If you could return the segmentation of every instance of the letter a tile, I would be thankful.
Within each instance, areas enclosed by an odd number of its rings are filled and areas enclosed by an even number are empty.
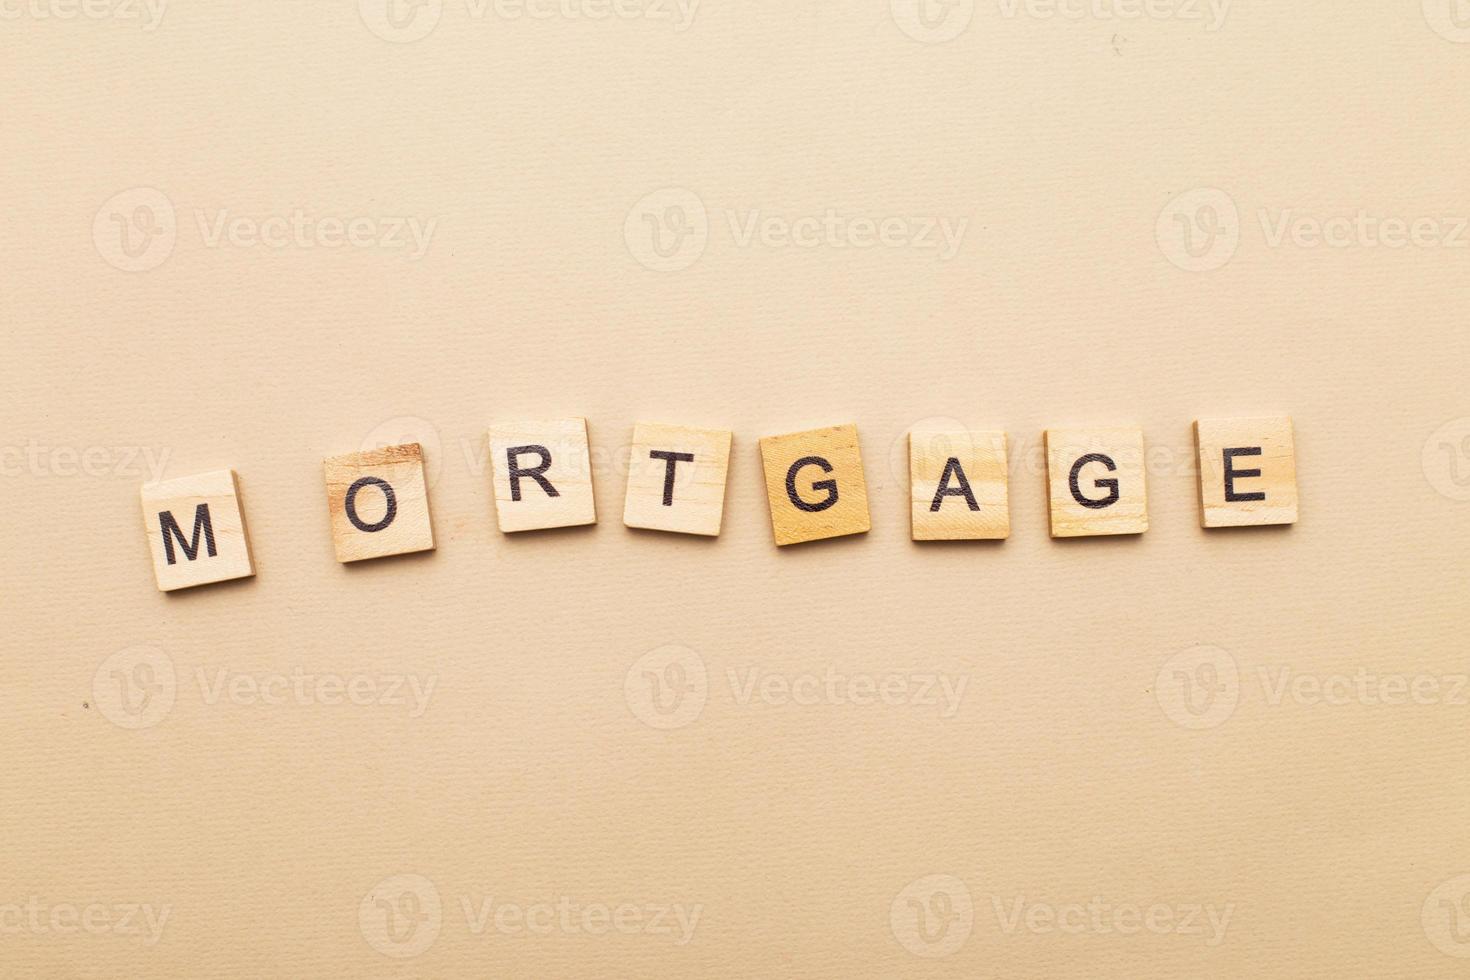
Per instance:
[[[326,459],[324,467],[333,540],[337,560],[342,563],[434,549],[434,545],[421,446],[415,443],[372,450]]]
[[[760,439],[760,445],[775,542],[779,546],[866,532],[871,528],[857,428],[852,424]]]
[[[967,432],[952,425],[943,427],[916,427],[909,433],[910,457],[912,538],[916,541],[1002,539],[1009,537],[1009,524],[1006,439],[1005,432]]]
[[[1137,429],[1050,429],[1045,434],[1048,467],[1051,537],[1140,534],[1148,530],[1143,432]]]
[[[140,497],[158,590],[165,592],[255,575],[234,470],[222,470],[142,486]]]
[[[596,523],[588,437],[585,418],[515,422],[493,425],[488,432],[499,530],[507,533]]]

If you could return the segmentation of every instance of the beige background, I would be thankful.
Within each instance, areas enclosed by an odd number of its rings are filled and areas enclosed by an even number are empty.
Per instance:
[[[8,0],[0,24],[4,476],[0,973],[16,977],[1454,977],[1470,969],[1467,833],[1464,607],[1470,464],[1465,248],[1446,247],[1467,201],[1464,124],[1470,45],[1446,3],[1234,3],[1223,23],[1154,16],[1046,16],[994,0],[934,8],[928,29],[905,2],[704,2],[686,28],[652,16],[523,18],[450,0],[401,31],[367,3],[174,3],[153,30],[105,3],[69,20],[70,0]],[[997,546],[910,543],[903,433],[936,416],[1012,434],[1013,538]],[[256,579],[165,597],[154,590],[136,492],[158,458],[165,476],[236,467],[259,569]],[[1201,532],[1189,424],[1201,414],[1280,412],[1296,418],[1303,520],[1289,531]],[[1153,448],[1149,532],[1138,540],[1049,541],[1039,432],[1063,424],[1140,424]],[[332,559],[321,459],[405,435],[425,442],[438,551],[344,569]],[[588,417],[600,526],[509,538],[496,531],[483,445],[491,418]],[[875,526],[868,536],[777,551],[762,493],[757,438],[851,420],[861,430]],[[622,528],[619,451],[640,418],[736,431],[724,534],[709,542]],[[968,222],[958,250],[741,241],[750,212],[792,220],[827,213],[890,221],[894,242],[936,217]],[[428,248],[251,246],[247,229],[210,243],[220,216],[357,220],[362,243],[399,217],[437,223]],[[1436,224],[1437,246],[1271,244],[1281,216],[1322,219],[1359,213]],[[587,935],[579,917],[532,935],[513,913],[564,901],[576,907],[700,907],[691,941],[656,931]],[[1094,900],[1112,907],[1230,910],[1222,937],[1202,913],[1187,934],[1039,931],[1047,913]],[[957,706],[847,702],[846,688],[785,704],[774,686],[832,672],[877,687],[895,673],[966,685]],[[312,690],[260,704],[249,687],[298,670],[382,694],[394,674],[434,687],[426,707],[321,703]],[[670,260],[654,253],[644,214],[690,232]],[[407,898],[423,912],[389,937],[378,898]],[[160,935],[118,919],[133,904],[169,911]],[[1364,703],[1413,682],[1428,703]],[[475,931],[481,900],[513,910]],[[683,682],[654,701],[647,673]],[[128,257],[114,215],[137,221]]]

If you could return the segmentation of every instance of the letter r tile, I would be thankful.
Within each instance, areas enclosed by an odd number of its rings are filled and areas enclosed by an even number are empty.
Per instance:
[[[870,531],[866,487],[856,426],[850,424],[760,439],[760,445],[775,542],[780,546]]]
[[[140,498],[158,589],[165,592],[255,575],[234,470],[221,470],[142,486]]]
[[[325,460],[324,469],[333,541],[337,560],[342,563],[434,549],[434,544],[421,445],[413,443],[339,456]]]
[[[1148,530],[1143,431],[1129,428],[1100,428],[1096,429],[1048,429],[1045,434],[1052,537],[1140,534]]]
[[[583,417],[556,420],[498,423],[489,428],[489,447],[499,530],[506,533],[540,529],[596,524],[596,518],[587,427]]]

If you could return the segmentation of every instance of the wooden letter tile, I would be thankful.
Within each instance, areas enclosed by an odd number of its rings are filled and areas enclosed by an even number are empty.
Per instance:
[[[142,486],[141,503],[158,589],[165,592],[255,575],[234,471],[222,470]]]
[[[1148,530],[1143,433],[1136,429],[1050,429],[1046,433],[1051,532],[1052,537],[1139,534]]]
[[[1206,528],[1292,524],[1298,520],[1298,500],[1292,422],[1288,416],[1234,419],[1200,419],[1195,424],[1199,461],[1202,526]]]
[[[716,537],[720,532],[732,433],[724,430],[708,430],[649,423],[637,423],[633,433],[623,522],[629,527],[651,529]]]
[[[488,432],[498,524],[503,533],[592,524],[596,523],[588,436],[584,418],[558,420],[511,422],[492,426]]]
[[[846,425],[760,439],[760,444],[775,541],[778,546],[867,532],[870,528],[866,489],[856,425]]]
[[[325,460],[324,466],[332,533],[337,560],[343,563],[434,549],[421,446],[415,443],[350,454]]]
[[[948,540],[1005,539],[1009,536],[1009,526],[1006,437],[1004,432],[970,432],[950,426],[914,428],[909,434],[911,491],[912,536],[915,541]]]

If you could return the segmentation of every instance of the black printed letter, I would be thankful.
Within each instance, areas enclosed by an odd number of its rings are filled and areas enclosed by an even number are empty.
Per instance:
[[[970,511],[979,511],[980,507],[973,494],[965,474],[958,459],[951,456],[947,461],[936,492],[930,508],[931,512],[940,512],[942,500],[945,496],[964,496]],[[948,486],[952,473],[956,479],[959,486],[952,488]]]
[[[798,495],[795,482],[797,472],[804,467],[810,465],[818,466],[824,473],[832,473],[833,467],[827,460],[818,456],[807,456],[794,461],[788,470],[785,483],[788,497],[794,506],[805,512],[820,512],[834,505],[838,500],[839,495],[836,480],[813,481],[812,486],[813,490],[827,490],[828,496],[817,503],[808,503]]]
[[[181,530],[170,510],[158,513],[167,565],[176,565],[176,556],[174,548],[174,538],[176,537],[188,560],[195,561],[198,553],[200,535],[202,531],[208,557],[216,557],[217,553],[208,503],[200,503],[196,509],[190,542],[185,542]]]
[[[520,478],[529,477],[535,480],[549,497],[558,497],[559,493],[550,482],[542,475],[550,466],[552,461],[550,451],[544,445],[528,445],[507,448],[507,454],[511,499],[515,501],[521,501]],[[537,453],[542,461],[536,467],[520,468],[517,460],[517,456],[524,453]]]
[[[396,516],[396,496],[391,486],[385,481],[377,477],[365,476],[351,484],[346,494],[344,504],[346,516],[357,530],[371,533],[383,530],[391,524]],[[380,488],[386,501],[386,512],[380,521],[368,525],[360,519],[355,506],[356,497],[359,491],[365,486],[375,486]]]
[[[1101,509],[1116,503],[1120,496],[1118,479],[1104,479],[1094,480],[1094,488],[1106,488],[1110,491],[1107,497],[1096,499],[1084,497],[1079,489],[1079,474],[1083,466],[1092,462],[1101,462],[1110,473],[1116,471],[1116,465],[1111,458],[1103,454],[1091,453],[1078,458],[1069,472],[1069,487],[1074,500],[1082,506],[1091,509]]]
[[[650,458],[659,459],[666,461],[666,468],[662,502],[663,506],[672,506],[676,467],[678,462],[694,462],[694,454],[655,450],[650,452]]]
[[[1237,478],[1259,478],[1263,472],[1259,469],[1233,469],[1233,459],[1238,456],[1261,456],[1263,451],[1261,447],[1250,447],[1246,448],[1223,448],[1225,502],[1265,501],[1266,495],[1264,491],[1248,492],[1236,492],[1233,481]]]

